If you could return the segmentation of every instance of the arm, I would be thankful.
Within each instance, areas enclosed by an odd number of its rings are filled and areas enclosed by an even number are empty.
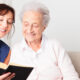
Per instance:
[[[59,46],[58,55],[58,64],[63,76],[63,80],[80,80],[76,71],[68,55],[65,51],[64,48],[60,47]]]
[[[11,73],[10,72],[6,73],[2,75],[0,75],[0,80],[11,80],[14,76],[15,78],[15,73]],[[11,54],[11,50],[10,50],[7,57],[6,58],[4,62],[4,63],[8,65],[10,58]]]
[[[10,50],[7,57],[6,58],[4,62],[6,64],[8,64],[10,59],[11,54],[11,50]]]

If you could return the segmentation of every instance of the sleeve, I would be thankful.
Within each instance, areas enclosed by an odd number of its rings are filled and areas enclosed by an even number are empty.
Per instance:
[[[78,74],[75,69],[72,63],[70,58],[63,47],[59,45],[58,46],[57,54],[58,58],[58,65],[63,76],[63,80],[80,80]]]
[[[3,42],[2,48],[1,46],[0,50],[1,48],[0,53],[1,51],[0,56],[0,61],[3,62],[4,62],[9,53],[10,49],[10,47],[4,43]]]
[[[11,51],[12,50],[10,50],[7,57],[6,58],[4,62],[4,63],[8,65],[10,59]]]

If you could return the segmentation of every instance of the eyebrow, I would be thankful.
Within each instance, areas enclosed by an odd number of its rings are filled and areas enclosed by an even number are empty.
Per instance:
[[[12,18],[7,18],[10,19],[14,19]]]
[[[0,17],[4,18],[3,17],[1,14]]]

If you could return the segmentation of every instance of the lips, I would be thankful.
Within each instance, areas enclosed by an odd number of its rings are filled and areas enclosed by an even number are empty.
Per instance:
[[[32,37],[36,35],[37,34],[29,34],[27,35]]]
[[[0,29],[1,32],[6,32],[8,30]]]

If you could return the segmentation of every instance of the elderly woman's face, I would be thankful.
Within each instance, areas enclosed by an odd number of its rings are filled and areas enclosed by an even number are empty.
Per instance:
[[[12,12],[9,11],[8,13],[2,16],[1,14],[0,17],[0,38],[4,37],[8,32],[9,34],[9,32],[11,29],[13,21],[13,16]]]
[[[40,12],[34,11],[27,11],[29,12],[25,12],[23,18],[23,22],[22,20],[23,24],[23,32],[24,38],[28,41],[32,41],[36,40],[41,39],[42,35],[42,31],[43,32],[45,28],[42,24],[42,14]]]

